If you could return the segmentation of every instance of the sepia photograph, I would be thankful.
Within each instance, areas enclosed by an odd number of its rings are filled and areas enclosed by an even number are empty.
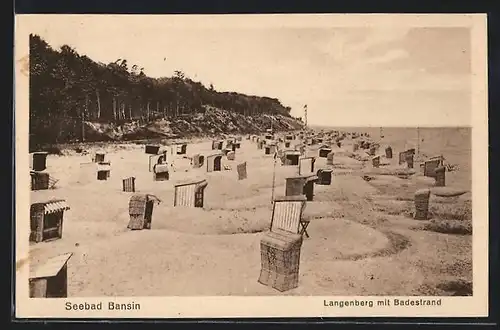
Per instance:
[[[16,17],[16,288],[16,307],[23,317],[102,317],[351,316],[463,316],[487,314],[487,257],[488,253],[487,138],[485,17],[480,15],[393,15],[149,15],[22,15]]]

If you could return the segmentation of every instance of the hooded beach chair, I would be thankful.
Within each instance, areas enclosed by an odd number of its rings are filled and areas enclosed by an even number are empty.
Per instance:
[[[306,202],[304,196],[295,196],[291,197],[279,197],[274,200],[273,209],[270,227],[270,231],[265,234],[260,243],[261,257],[261,269],[258,282],[266,286],[270,286],[279,291],[283,292],[297,287],[299,279],[300,252],[302,244],[302,231],[300,227],[302,214]]]

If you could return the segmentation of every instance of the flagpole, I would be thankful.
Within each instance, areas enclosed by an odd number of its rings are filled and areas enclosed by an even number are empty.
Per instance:
[[[417,159],[420,159],[420,130],[418,126],[417,129]]]
[[[305,129],[303,130],[307,130],[307,123],[308,125],[307,116],[307,104],[305,104],[304,107],[304,127]]]
[[[275,177],[276,161],[276,151],[274,157],[273,174],[272,190],[271,203],[271,205],[274,201],[275,185]]]

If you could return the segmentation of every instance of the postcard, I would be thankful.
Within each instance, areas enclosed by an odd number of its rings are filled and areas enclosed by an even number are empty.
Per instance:
[[[488,315],[488,144],[486,15],[353,15],[263,15],[17,15],[15,21],[15,127],[16,137],[15,300],[16,318],[167,318],[316,317],[467,317]]]

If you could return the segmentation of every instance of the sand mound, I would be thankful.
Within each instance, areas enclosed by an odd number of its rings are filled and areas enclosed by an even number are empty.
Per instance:
[[[469,220],[444,220],[440,219],[438,220],[434,219],[429,222],[423,225],[424,230],[432,231],[440,233],[448,234],[465,235],[472,235],[472,222]]]
[[[473,270],[472,266],[472,262],[473,261],[469,260],[458,259],[457,261],[451,262],[445,264],[443,270],[445,273],[454,275],[459,276],[463,276],[469,274],[471,274]]]
[[[207,200],[209,199],[215,201],[220,200],[225,201],[229,199],[239,199],[246,198],[254,196],[259,193],[260,187],[256,185],[252,185],[251,180],[245,181],[239,181],[232,177],[231,178],[225,177],[211,177],[209,182],[210,188],[214,192],[213,196],[207,194]]]
[[[408,180],[403,179],[396,176],[386,175],[374,175],[369,178],[373,178],[369,182],[373,184],[384,184],[398,186],[407,186],[409,185]]]
[[[307,230],[311,238],[304,240],[301,256],[301,260],[305,263],[312,261],[326,261],[338,259],[347,259],[351,257],[356,256],[374,253],[386,247],[389,243],[388,238],[382,233],[364,225],[345,219],[322,218],[312,220]]]
[[[414,206],[413,202],[408,201],[388,200],[374,200],[374,210],[385,213],[391,215],[409,215],[409,213],[413,211]]]
[[[180,296],[193,295],[242,295],[248,289],[254,293],[273,291],[257,283],[260,262],[259,243],[259,235],[202,236],[176,233],[163,230],[145,230],[130,232],[102,243],[82,246],[75,250],[75,254],[68,265],[68,296],[163,296],[176,295]]]
[[[333,170],[333,175],[335,176],[352,175],[356,175],[356,174],[359,169],[355,169],[351,168],[352,169],[346,168],[341,168],[342,166],[338,167],[334,167]]]
[[[437,287],[442,290],[450,293],[454,296],[472,296],[473,292],[472,291],[473,289],[472,282],[467,280],[461,279],[456,280],[447,281],[440,283]]]
[[[252,209],[256,207],[266,207],[270,208],[272,199],[272,193],[271,189],[264,189],[262,190],[258,190],[254,195],[237,197],[231,198],[228,197],[224,198],[215,197],[210,199],[207,203],[205,209],[210,210],[218,210],[223,209],[228,210],[247,210]],[[278,192],[283,191],[284,194],[284,187],[276,187],[275,196],[281,194]]]
[[[156,213],[152,226],[152,230],[163,229],[185,233],[201,235],[221,235],[262,232],[268,229],[271,221],[271,211],[266,208],[254,208],[250,210],[206,210],[199,208],[177,207],[160,208]]]
[[[472,220],[472,205],[471,201],[461,201],[453,204],[449,203],[433,203],[431,199],[430,203],[429,210],[433,218],[445,220]]]
[[[409,183],[405,180],[397,177],[389,176],[372,176],[367,182],[371,185],[375,187],[377,187],[377,189],[382,190],[383,190],[385,194],[385,189],[402,188],[404,188],[409,187]]]
[[[173,172],[189,172],[194,169],[193,168],[191,162],[191,160],[187,158],[181,158],[179,157],[177,158],[171,162],[171,168]]]
[[[441,197],[457,197],[462,195],[468,192],[468,191],[461,189],[450,187],[434,187],[432,188],[431,189],[431,193],[434,195]]]
[[[320,218],[324,218],[326,217],[335,219],[345,217],[341,206],[334,202],[329,202],[311,201],[306,203],[306,207],[303,214],[303,219],[310,220]]]
[[[344,149],[336,149],[332,152],[334,152],[334,159],[340,157],[345,158],[347,157],[352,158],[356,155],[352,152],[348,151]]]
[[[432,283],[426,283],[421,286],[418,290],[418,295],[437,296],[473,296],[473,289],[472,282],[466,279],[459,278],[459,279],[448,280],[442,281],[436,284]]]
[[[377,189],[369,184],[368,182],[364,181],[361,177],[357,176],[340,176],[335,178],[336,183],[340,188],[341,194],[348,200],[354,200],[367,197],[374,195],[378,193]]]
[[[316,185],[314,195],[314,201],[321,202],[336,202],[340,203],[350,201],[354,201],[366,198],[377,193],[377,189],[371,186],[361,178],[357,176],[344,175],[335,176],[332,180],[332,184],[328,186]]]
[[[408,180],[412,182],[412,184],[418,185],[420,187],[433,187],[435,184],[435,180],[434,178],[421,175],[417,175],[413,176]]]
[[[392,167],[386,166],[388,167],[375,168],[371,167],[362,172],[367,175],[382,175],[397,176],[403,178],[407,178],[417,173],[414,169]]]
[[[320,203],[340,201],[344,199],[344,197],[342,194],[341,188],[339,184],[337,184],[335,176],[334,178],[333,176],[331,185],[314,185],[314,199],[312,203]],[[336,207],[335,203],[332,203],[332,208]],[[307,202],[310,203],[312,202]]]
[[[356,165],[339,164],[335,165],[332,165],[332,168],[335,170],[347,170],[351,172],[355,171],[356,170],[360,170],[364,167],[361,165]]]
[[[333,159],[333,165],[334,167],[338,167],[342,166],[349,167],[358,168],[363,166],[363,164],[361,161],[351,158],[347,156],[337,156],[336,153]]]
[[[244,180],[238,180],[235,164],[233,171],[210,173],[206,197],[207,203],[207,207],[215,209],[220,208],[246,208],[249,206],[258,206],[252,203],[257,201],[259,206],[265,201],[264,205],[270,202],[272,193],[273,181],[273,169],[272,165],[265,168],[247,166],[247,172],[248,178]],[[297,167],[293,167],[285,166],[281,167],[277,166],[274,181],[274,187],[276,194],[284,194],[285,178],[296,175],[298,171]],[[209,189],[215,193],[209,193],[208,189]]]
[[[434,203],[449,204],[472,202],[472,196],[470,192],[467,193],[459,196],[449,197],[444,197],[433,195],[430,196],[430,200]]]
[[[349,155],[349,157],[350,157],[359,161],[364,162],[368,161],[372,158],[364,151],[359,151],[358,149],[358,151]]]
[[[414,193],[418,190],[424,188],[429,188],[429,184],[427,180],[408,180],[400,178],[395,176],[387,175],[372,175],[367,182],[370,185],[376,188],[379,193],[388,196],[392,196],[396,199],[403,200],[414,200]]]
[[[387,167],[392,165],[391,164],[390,162],[385,160],[381,160],[379,164],[381,166]]]

